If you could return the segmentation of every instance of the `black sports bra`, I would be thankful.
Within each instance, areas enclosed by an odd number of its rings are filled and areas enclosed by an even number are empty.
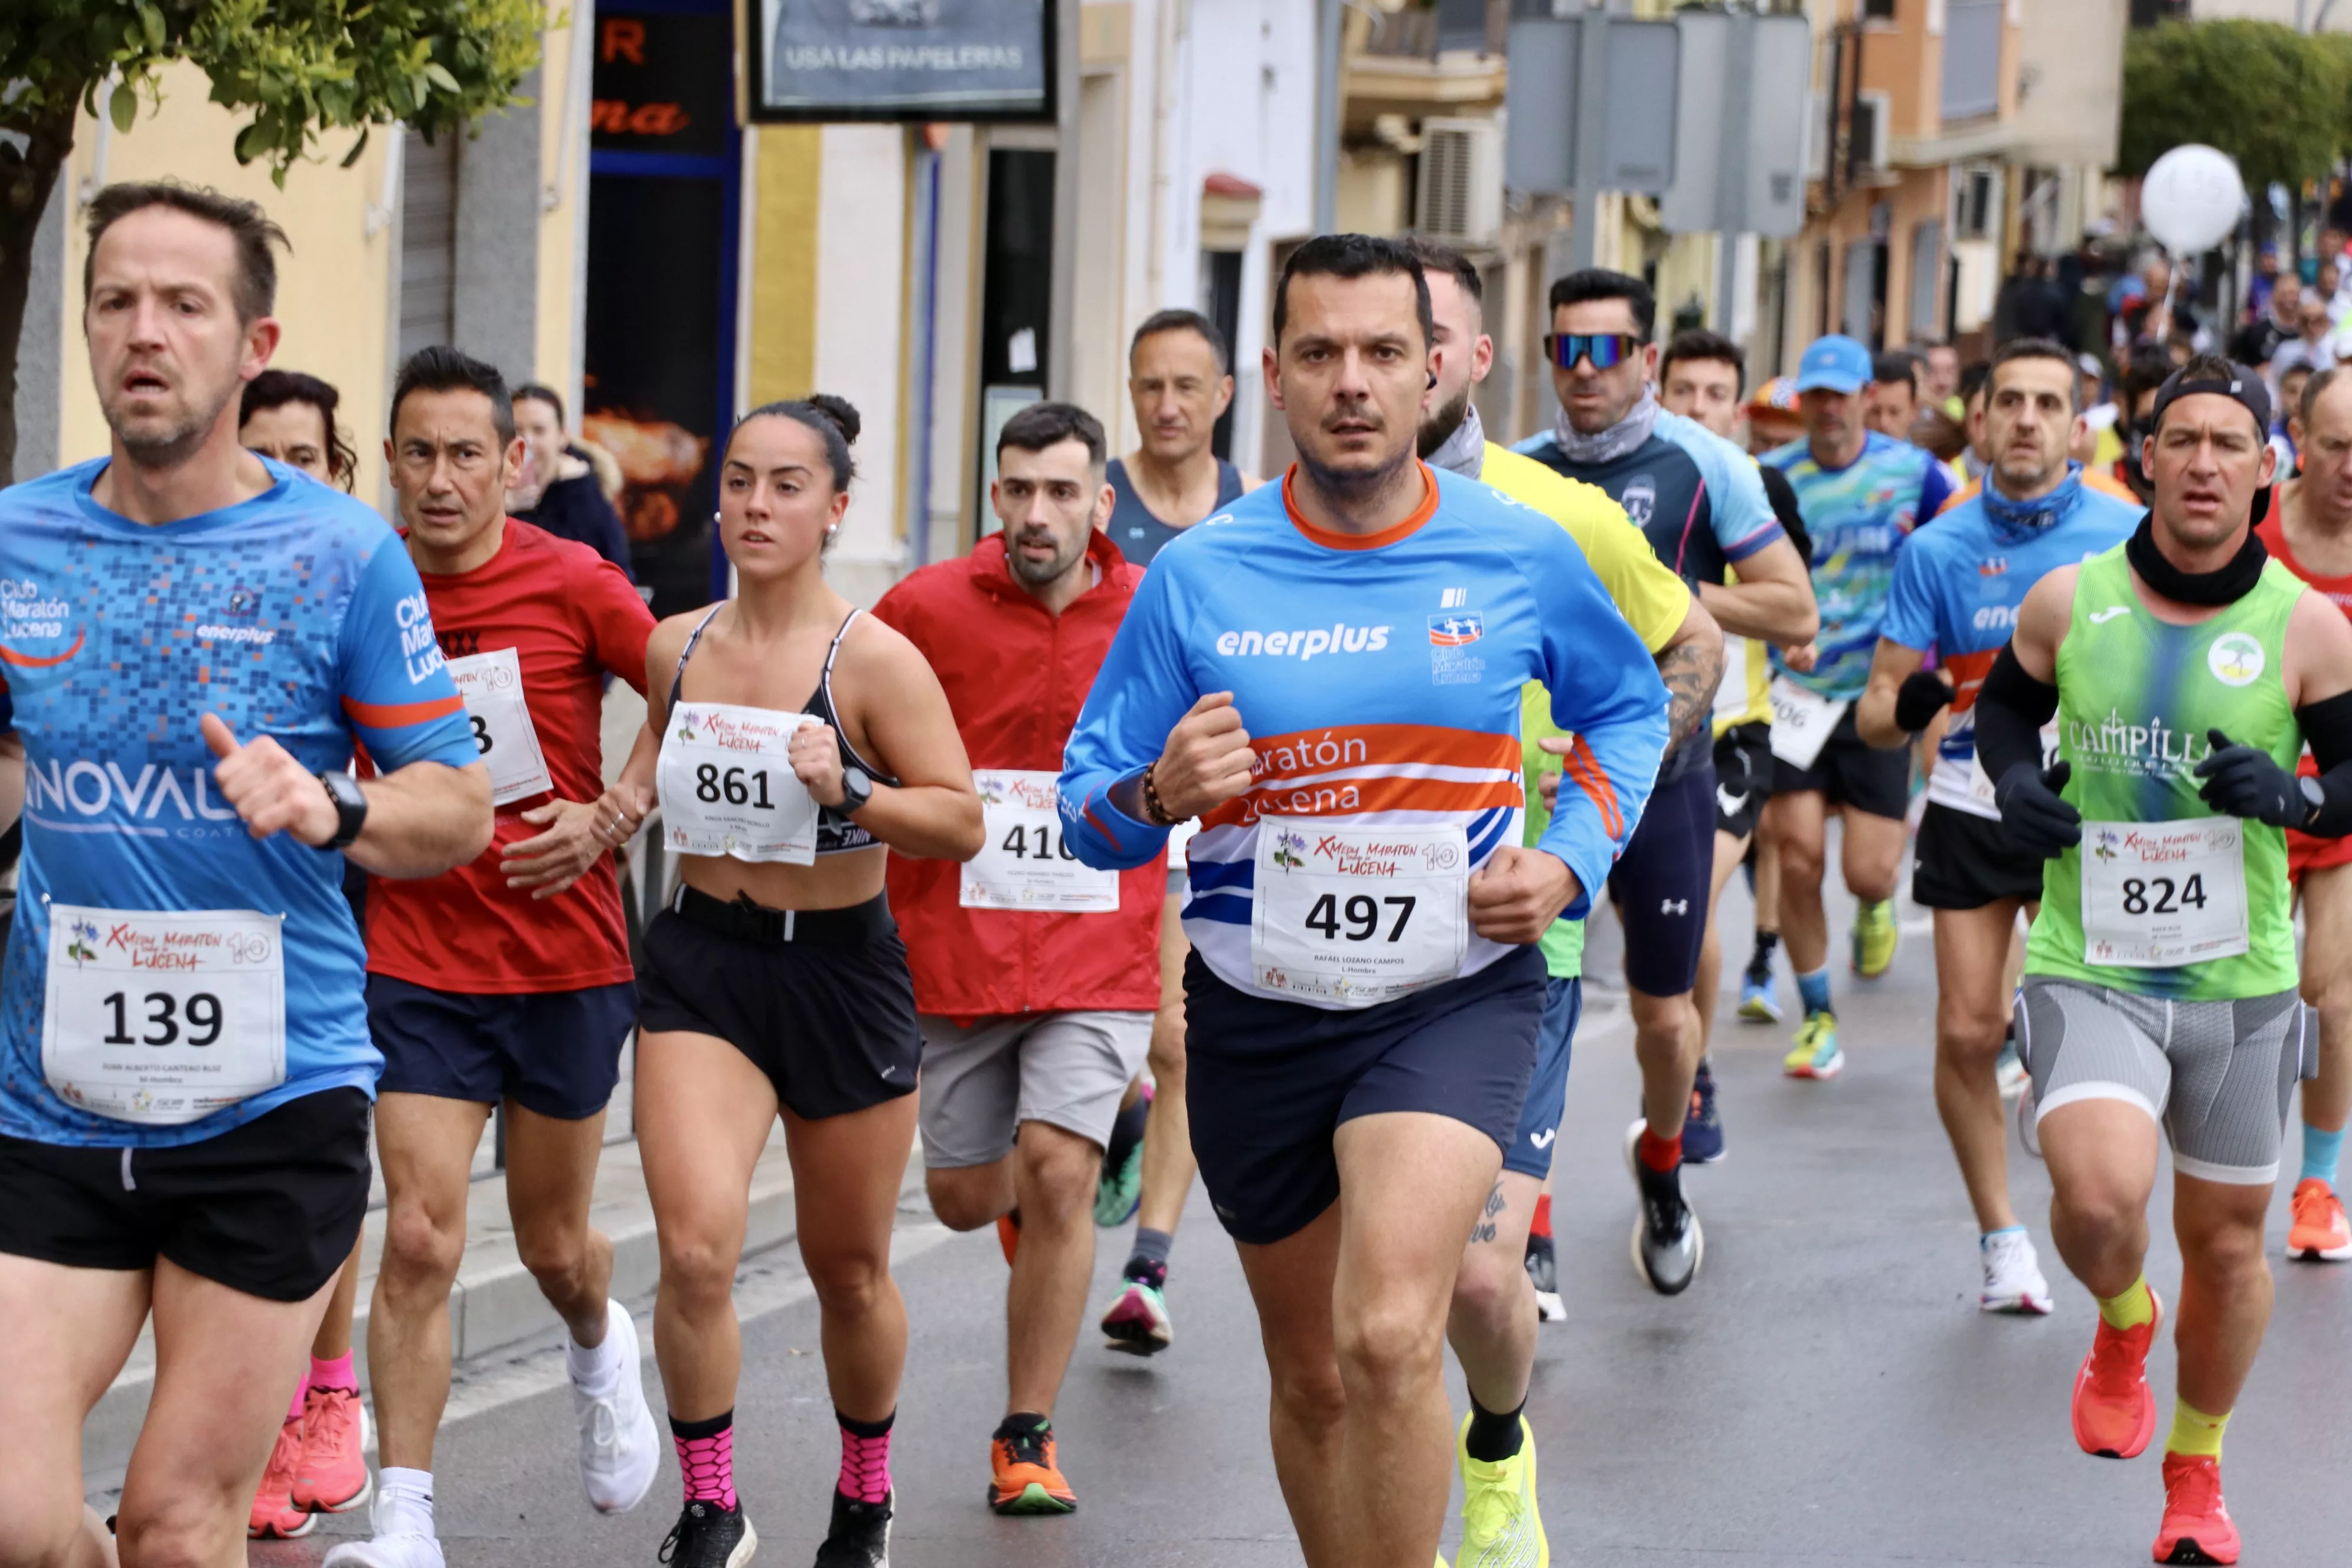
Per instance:
[[[875,783],[898,787],[899,781],[863,759],[849,743],[835,711],[830,691],[830,676],[844,637],[860,611],[854,607],[832,638],[815,691],[802,710],[835,729],[843,766],[860,769]],[[818,857],[874,847],[880,842],[856,821],[835,807],[820,806],[814,850]],[[722,600],[698,623],[681,651],[668,695],[668,706],[674,710],[681,698],[684,669],[701,636],[724,604]]]

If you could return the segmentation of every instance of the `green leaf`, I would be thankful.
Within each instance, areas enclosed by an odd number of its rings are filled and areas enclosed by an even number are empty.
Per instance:
[[[162,12],[152,4],[141,4],[138,7],[139,16],[149,49],[159,51],[163,48],[165,39],[165,23]]]
[[[116,86],[110,97],[109,111],[111,123],[118,133],[129,133],[135,121],[137,107],[135,92],[127,81]]]
[[[428,62],[424,68],[423,75],[446,92],[453,96],[462,96],[462,89],[457,79],[446,68],[436,62]]]
[[[369,144],[371,128],[363,126],[351,149],[340,163],[339,167],[348,169],[353,166],[361,160]]]

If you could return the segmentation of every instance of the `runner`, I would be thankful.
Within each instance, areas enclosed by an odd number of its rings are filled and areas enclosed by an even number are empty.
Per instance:
[[[367,1205],[369,1100],[382,1063],[361,1024],[363,952],[339,889],[344,853],[381,877],[434,876],[478,854],[490,835],[489,789],[431,633],[418,577],[392,531],[359,502],[237,445],[239,395],[277,347],[275,226],[257,205],[174,184],[106,186],[89,204],[84,331],[111,453],[0,494],[0,574],[17,585],[0,654],[30,783],[20,889],[27,910],[12,937],[0,1062],[0,1312],[13,1348],[0,1398],[0,1536],[12,1561],[93,1568],[117,1560],[106,1526],[83,1502],[82,1426],[153,1314],[159,1366],[121,1494],[117,1528],[125,1563],[241,1563],[250,1508],[328,1299]],[[341,771],[361,740],[384,775],[360,784]],[[132,1065],[109,1046],[126,1038],[142,1047]]]
[[[1182,974],[1188,946],[1181,925],[1184,888],[1182,843],[1171,841],[1160,939],[1160,1000],[1148,1051],[1149,1091],[1140,1075],[1129,1086],[1107,1152],[1096,1219],[1114,1226],[1132,1216],[1138,1225],[1119,1290],[1099,1321],[1110,1348],[1145,1356],[1173,1342],[1165,1291],[1171,1243],[1196,1175],[1187,1114]],[[1144,568],[1170,540],[1233,501],[1258,481],[1214,456],[1211,442],[1215,422],[1229,409],[1234,388],[1223,337],[1206,317],[1187,310],[1166,310],[1149,317],[1130,340],[1129,395],[1141,439],[1137,450],[1108,465],[1116,506],[1105,528],[1129,564]]]
[[[2352,626],[2326,600],[2268,561],[2249,523],[2254,497],[2272,477],[2266,389],[2252,373],[2200,354],[2160,389],[2143,466],[2155,485],[2155,506],[2125,545],[2048,574],[2024,599],[2013,641],[1994,664],[1975,706],[1978,743],[2012,844],[2050,857],[2019,1007],[2019,1040],[2031,1070],[2039,1137],[2053,1186],[2052,1229],[2062,1258],[2098,1300],[2100,1322],[2073,1392],[2073,1432],[2085,1452],[2126,1459],[2144,1450],[2158,1423],[2144,1363],[2164,1313],[2143,1272],[2160,1125],[2173,1150],[2173,1223],[2183,1257],[2176,1410],[2162,1467],[2168,1501],[2153,1553],[2158,1563],[2237,1563],[2240,1537],[2223,1504],[2219,1466],[2222,1436],[2263,1333],[2273,1294],[2263,1239],[2290,1092],[2316,1053],[2299,1000],[2284,823],[2327,838],[2352,831]],[[2060,760],[2045,772],[2039,729],[2056,715]],[[2307,741],[2322,773],[2298,784],[2292,770]]]
[[[465,1255],[472,1160],[494,1108],[498,1112],[516,1251],[564,1324],[584,1491],[599,1512],[625,1512],[643,1500],[659,1466],[659,1433],[642,1390],[637,1333],[626,1310],[608,1298],[613,1245],[588,1216],[610,1099],[636,1011],[627,939],[611,856],[614,811],[602,809],[601,700],[607,673],[641,687],[652,617],[626,578],[588,549],[505,516],[506,486],[526,460],[500,374],[450,347],[426,347],[402,363],[393,391],[385,456],[406,542],[499,807],[494,851],[436,879],[375,888],[369,900],[367,1011],[372,1035],[385,1061],[374,1127],[387,1198],[386,1234],[367,1331],[383,1483],[369,1542],[339,1545],[325,1559],[331,1568],[438,1568],[445,1559],[434,1524],[433,1451],[451,1379],[450,1295]]]
[[[1921,363],[1909,351],[1896,349],[1873,355],[1871,383],[1866,399],[1864,422],[1871,429],[1899,442],[1913,444],[1914,426],[1919,413]]]
[[[1449,1490],[1441,1335],[1463,1245],[1493,1186],[1528,1090],[1545,994],[1538,939],[1558,914],[1580,917],[1640,813],[1665,740],[1667,689],[1570,540],[1557,527],[1480,486],[1413,461],[1418,415],[1433,380],[1431,298],[1418,261],[1398,242],[1346,234],[1311,238],[1292,254],[1276,286],[1266,384],[1301,457],[1283,483],[1237,501],[1227,520],[1171,548],[1146,579],[1070,741],[1059,794],[1068,842],[1089,866],[1148,864],[1174,824],[1207,814],[1191,849],[1186,990],[1194,1144],[1213,1206],[1240,1247],[1273,1376],[1274,1457],[1307,1559],[1311,1564],[1421,1568],[1433,1558]],[[1577,782],[1537,850],[1519,847],[1518,688],[1530,678],[1546,683]]]
[[[1629,275],[1592,268],[1557,279],[1549,291],[1552,333],[1545,340],[1561,413],[1556,427],[1517,448],[1559,473],[1596,485],[1620,502],[1664,564],[1678,573],[1727,634],[1796,644],[1811,637],[1816,623],[1803,563],[1771,511],[1754,462],[1739,449],[1689,420],[1662,410],[1651,388],[1659,353],[1651,340],[1656,306],[1648,286]],[[1637,1268],[1653,1289],[1670,1296],[1686,1289],[1703,1261],[1704,1236],[1680,1189],[1684,1123],[1692,1106],[1705,1037],[1692,995],[1706,931],[1717,805],[1710,718],[1713,681],[1687,712],[1660,772],[1650,807],[1608,882],[1625,932],[1625,972],[1643,1080],[1643,1112],[1626,1134],[1642,1219],[1633,1249]],[[1723,1135],[1709,1097],[1709,1144]]]
[[[1727,677],[1717,689],[1712,721],[1717,783],[1716,828],[1707,917],[1692,995],[1700,1026],[1701,1055],[1684,1135],[1685,1159],[1706,1164],[1723,1158],[1726,1151],[1707,1055],[1720,984],[1723,951],[1716,917],[1728,877],[1753,849],[1755,825],[1770,788],[1769,665],[1765,642],[1734,636],[1726,637]],[[1660,358],[1659,402],[1666,411],[1692,420],[1728,442],[1737,427],[1745,363],[1738,345],[1714,332],[1694,330],[1676,334]],[[1760,866],[1755,882],[1759,917],[1756,953],[1743,984],[1741,1008],[1777,1022],[1780,1012],[1769,964],[1778,928],[1763,923],[1767,874]],[[1768,500],[1800,563],[1810,554],[1810,542],[1786,478],[1776,468],[1759,467]]]
[[[1833,808],[1843,814],[1843,875],[1859,904],[1852,934],[1853,971],[1864,979],[1882,976],[1892,963],[1900,936],[1893,906],[1905,840],[1911,764],[1906,753],[1874,751],[1859,736],[1852,706],[1867,686],[1895,560],[1917,521],[1935,517],[1952,486],[1932,455],[1865,428],[1862,415],[1871,383],[1871,356],[1853,339],[1831,334],[1809,344],[1801,360],[1797,389],[1808,435],[1762,459],[1789,476],[1812,537],[1812,583],[1822,615],[1817,662],[1808,671],[1775,652],[1774,783],[1759,827],[1779,856],[1779,913],[1805,1016],[1782,1066],[1790,1076],[1825,1080],[1843,1068],[1829,984],[1827,921],[1822,900],[1827,816]]]
[[[352,1359],[352,1324],[362,1242],[358,1237],[340,1271],[312,1345],[307,1373],[299,1381],[272,1458],[289,1458],[291,1465],[271,1464],[254,1500],[247,1531],[253,1537],[299,1535],[312,1527],[315,1512],[346,1512],[368,1501],[373,1485],[364,1457],[368,1431]],[[240,399],[239,445],[350,492],[356,472],[357,454],[335,419],[340,395],[332,384],[301,373],[268,369],[246,384]],[[362,918],[366,873],[346,861],[343,887],[355,918]]]
[[[666,847],[679,858],[680,889],[644,934],[635,1117],[661,1255],[655,1338],[687,1500],[661,1558],[677,1568],[740,1568],[758,1541],[736,1494],[731,1457],[741,1345],[731,1297],[755,1167],[781,1114],[794,1178],[798,1246],[819,1303],[827,1380],[840,1432],[843,1461],[818,1568],[883,1568],[893,1507],[887,1456],[906,1348],[906,1310],[887,1268],[892,1223],[915,1130],[920,1042],[908,961],[884,892],[886,854],[967,860],[982,847],[982,813],[940,681],[904,637],[859,612],[824,581],[820,557],[848,504],[857,415],[845,401],[825,397],[761,405],[736,425],[721,456],[718,527],[740,596],[659,624],[648,649],[648,734],[659,737],[658,786]],[[643,819],[633,771],[612,794],[634,805],[623,830]]]
[[[562,539],[585,544],[628,576],[633,576],[631,553],[623,524],[588,461],[570,449],[561,395],[543,384],[529,383],[512,390],[516,430],[525,444],[526,460],[507,497],[508,513]]]
[[[1935,1098],[1979,1226],[1982,1310],[2046,1315],[2053,1304],[2032,1243],[2010,1202],[2006,1170],[2007,1133],[1995,1063],[2002,1055],[2013,989],[2006,965],[2020,914],[2038,908],[2042,879],[2042,858],[2020,851],[2002,831],[1990,781],[1978,763],[1973,710],[1985,673],[2008,638],[2019,602],[2044,574],[2106,551],[2131,534],[2138,510],[2090,489],[2066,453],[2078,417],[2072,355],[2052,341],[2022,338],[2005,344],[1993,360],[1984,422],[1989,487],[1916,536],[1898,557],[1868,689],[1856,708],[1857,732],[1872,745],[1904,749],[1949,707],[1917,836],[1912,897],[1933,910],[1937,984]],[[1932,651],[1939,668],[1923,668]]]
[[[2352,1237],[2337,1191],[2340,1151],[2352,1113],[2352,838],[2316,838],[2290,830],[2288,870],[2299,896],[2305,929],[2300,994],[2317,1016],[2320,1052],[2318,1075],[2305,1084],[2302,1097],[2301,1167],[2293,1194],[2286,1256],[2307,1261],[2352,1260]],[[2298,416],[2303,435],[2303,476],[2277,490],[2278,502],[2255,531],[2272,557],[2334,604],[2352,615],[2352,371],[2335,366],[2315,374],[2306,384]],[[2316,771],[2308,755],[2301,765],[2306,776]]]
[[[1548,978],[1535,1070],[1500,1175],[1465,1250],[1455,1282],[1447,1334],[1465,1372],[1470,1406],[1457,1446],[1465,1489],[1463,1563],[1529,1562],[1549,1552],[1531,1485],[1536,1460],[1531,1437],[1520,1418],[1533,1371],[1538,1319],[1564,1320],[1546,1195],[1581,999],[1582,921],[1555,920],[1540,939]],[[1486,441],[1471,391],[1491,370],[1494,344],[1483,330],[1483,284],[1475,267],[1452,247],[1417,237],[1408,242],[1426,278],[1433,306],[1437,382],[1417,437],[1420,453],[1432,466],[1482,480],[1559,522],[1574,538],[1619,612],[1649,648],[1677,702],[1698,708],[1697,687],[1720,678],[1720,631],[1688,587],[1659,561],[1620,508],[1597,488],[1564,479],[1532,459]],[[1535,847],[1547,828],[1570,742],[1550,723],[1549,694],[1538,681],[1522,687],[1523,779],[1529,792],[1522,843]]]
[[[1076,1496],[1058,1466],[1052,1413],[1083,1316],[1095,1251],[1092,1209],[1099,1166],[1127,1087],[1143,1060],[1159,1000],[1158,959],[1165,869],[1156,861],[1114,875],[1079,867],[1063,844],[1053,795],[1064,744],[1140,578],[1098,526],[1110,514],[1103,426],[1072,404],[1040,402],[1015,414],[999,432],[992,503],[1002,526],[964,558],[918,570],[882,598],[875,617],[903,633],[939,672],[975,772],[987,819],[986,844],[971,864],[895,858],[890,867],[891,904],[905,924],[924,1046],[920,1122],[929,1196],[941,1223],[966,1232],[1019,1215],[1007,1305],[1009,1397],[991,1442],[990,1506],[1004,1514],[1073,1512]]]

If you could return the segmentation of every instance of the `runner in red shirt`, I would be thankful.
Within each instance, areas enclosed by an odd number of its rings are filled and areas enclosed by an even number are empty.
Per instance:
[[[1124,1091],[1144,1061],[1161,991],[1158,962],[1165,858],[1118,873],[1085,868],[1063,845],[1055,794],[1064,747],[1142,574],[1100,529],[1113,504],[1102,426],[1070,404],[1038,403],[1013,416],[1000,433],[992,502],[1004,531],[982,541],[968,557],[923,568],[893,588],[874,611],[919,648],[939,674],[985,804],[986,847],[969,863],[891,858],[887,887],[908,948],[923,1042],[921,1126],[929,1197],[942,1223],[966,1232],[1012,1217],[1007,1413],[992,1436],[990,1505],[999,1513],[1069,1513],[1076,1500],[1056,1461],[1051,1412],[1077,1334],[1092,1269],[1096,1181]]]
[[[2319,1076],[2302,1086],[2303,1163],[2293,1194],[2287,1257],[2312,1261],[2352,1260],[2352,1230],[2336,1191],[2338,1157],[2352,1114],[2352,838],[2315,838],[2288,829],[2289,868],[2299,896],[2306,930],[2301,988],[2304,998],[2319,1015],[2321,1056]],[[2313,375],[2303,389],[2299,410],[2301,476],[2277,490],[2277,502],[2255,531],[2272,556],[2352,616],[2352,374],[2333,367]],[[2316,764],[2306,752],[2301,772],[2315,777]]]
[[[567,1326],[584,1489],[598,1510],[622,1512],[642,1500],[659,1466],[659,1434],[642,1389],[636,1331],[626,1310],[608,1299],[612,1245],[588,1224],[591,1194],[620,1053],[635,1022],[635,988],[610,848],[635,825],[603,792],[600,718],[607,672],[643,689],[653,617],[624,574],[587,548],[504,516],[504,492],[520,458],[508,392],[497,371],[450,348],[426,348],[403,365],[394,394],[387,456],[407,544],[491,780],[498,818],[491,848],[469,864],[428,880],[375,882],[368,902],[368,1021],[384,1061],[375,1125],[390,1213],[368,1333],[381,1468],[373,1540],[338,1546],[326,1560],[341,1568],[442,1568],[433,1521],[432,1450],[450,1385],[449,1294],[465,1247],[470,1166],[492,1106],[502,1106],[509,1211],[519,1253]],[[429,632],[412,658],[436,658]]]

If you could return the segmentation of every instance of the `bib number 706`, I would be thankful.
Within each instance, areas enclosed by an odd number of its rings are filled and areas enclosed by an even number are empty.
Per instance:
[[[1371,941],[1379,931],[1383,906],[1396,910],[1396,918],[1384,941],[1391,942],[1401,941],[1418,900],[1412,895],[1389,896],[1377,900],[1370,895],[1350,895],[1342,906],[1335,893],[1324,892],[1313,903],[1304,921],[1305,927],[1319,931],[1327,942],[1343,939],[1352,942]]]

